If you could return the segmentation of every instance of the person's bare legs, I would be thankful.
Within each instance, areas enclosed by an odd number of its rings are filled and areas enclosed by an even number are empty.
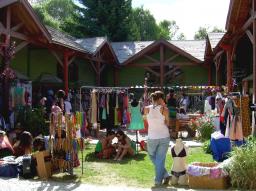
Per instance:
[[[131,148],[127,148],[123,149],[122,153],[118,159],[116,160],[121,161],[123,158],[127,153],[132,156],[134,155],[134,150],[130,147]]]
[[[123,149],[120,147],[118,147],[118,150],[116,155],[114,159],[115,160],[117,160],[121,154]]]

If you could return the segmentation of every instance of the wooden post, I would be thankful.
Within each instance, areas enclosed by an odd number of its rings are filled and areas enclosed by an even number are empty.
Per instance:
[[[160,45],[160,84],[161,88],[163,88],[164,82],[164,46],[162,45]]]
[[[207,66],[208,70],[208,84],[209,86],[212,85],[212,70],[211,65],[212,64],[208,63],[208,68]]]
[[[216,86],[222,85],[220,83],[220,68],[221,60],[221,56],[219,57],[217,57],[215,61],[216,75]]]
[[[97,61],[96,64],[96,69],[97,73],[96,71],[97,79],[96,80],[97,86],[100,86],[101,82],[101,76],[100,75],[101,73],[100,68],[101,70],[101,65],[100,61]]]
[[[119,86],[119,79],[120,81],[119,76],[119,69],[116,67],[114,67],[114,86]]]
[[[68,71],[68,56],[69,58],[68,52],[65,51],[63,57],[63,63],[64,79],[64,90],[67,96],[68,92],[68,88],[69,90],[68,83],[69,78]]]
[[[233,64],[231,56],[232,58],[232,48],[229,47],[226,51],[227,51],[227,84],[228,92],[231,92],[233,88]]]
[[[252,100],[254,105],[256,102],[256,41],[255,43],[256,35],[256,21],[254,17],[253,22],[253,44],[252,42],[253,50],[253,100]],[[255,112],[252,112],[252,135],[255,136],[256,136],[255,119]],[[256,0],[253,0],[252,3],[252,9],[254,13],[256,10]]]

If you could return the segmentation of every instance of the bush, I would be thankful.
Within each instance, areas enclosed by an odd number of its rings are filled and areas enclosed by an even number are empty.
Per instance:
[[[25,131],[29,131],[33,136],[34,137],[40,134],[46,135],[50,134],[49,133],[48,127],[45,121],[43,108],[35,108],[33,109],[29,107],[25,107],[19,109],[17,117],[17,122],[21,123],[21,125],[24,129]]]
[[[256,175],[256,139],[254,138],[249,138],[245,146],[243,147],[235,148],[232,154],[232,161],[228,169],[231,179],[232,186],[236,187],[240,189],[246,189],[255,190],[256,188],[256,183],[255,179]]]
[[[212,154],[212,151],[210,145],[210,140],[206,141],[203,143],[203,149],[206,154]]]
[[[205,141],[210,139],[211,137],[211,135],[214,131],[214,126],[212,120],[210,116],[203,116],[196,119],[197,120],[192,120],[191,125],[190,125],[192,129],[196,129],[198,132],[198,137],[201,141]]]

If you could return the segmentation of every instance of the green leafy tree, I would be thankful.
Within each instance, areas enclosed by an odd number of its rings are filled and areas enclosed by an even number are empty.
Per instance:
[[[200,27],[199,30],[195,33],[194,38],[196,40],[201,40],[206,39],[207,34],[210,32],[217,32],[215,33],[220,32],[224,32],[224,30],[220,29],[215,26],[211,31],[209,27]]]
[[[78,0],[84,7],[79,9],[81,10],[80,16],[81,16],[79,21],[81,25],[78,30],[80,30],[93,37],[98,36],[108,36],[110,40],[115,41],[122,41],[127,40],[129,35],[131,23],[131,17],[132,9],[131,0],[110,0],[112,1],[106,0]],[[133,27],[136,27],[133,22]],[[134,28],[133,29],[135,32]]]
[[[178,33],[177,40],[186,40],[185,34],[184,33],[180,33],[179,35]]]
[[[179,29],[179,28],[176,23],[177,22],[173,21],[164,20],[159,23],[160,33],[160,38],[164,39],[169,40],[173,39],[176,35]]]
[[[147,41],[150,40],[155,40],[159,38],[159,28],[154,17],[150,12],[149,10],[144,10],[143,6],[139,8],[137,8],[133,9],[132,18],[136,24],[137,28],[139,32],[139,39],[134,39],[137,40]]]
[[[79,25],[78,20],[79,11],[78,6],[74,4],[73,0],[44,0],[39,3],[35,3],[33,6],[34,9],[44,24],[52,27],[66,32],[74,36],[82,36],[81,32],[76,30],[76,27]]]
[[[206,39],[206,37],[208,33],[208,28],[204,27],[200,27],[198,31],[195,33],[194,38],[196,40],[201,40]]]
[[[226,32],[224,30],[219,28],[215,26],[211,32],[221,33],[222,32]]]

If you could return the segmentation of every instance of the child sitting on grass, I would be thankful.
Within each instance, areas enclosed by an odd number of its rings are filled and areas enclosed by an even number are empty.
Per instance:
[[[105,137],[98,141],[97,145],[96,143],[95,153],[98,158],[101,158],[108,159],[115,153],[115,149],[112,143],[112,141],[115,137],[115,133],[114,131],[111,131],[107,132],[107,133],[106,137]]]

